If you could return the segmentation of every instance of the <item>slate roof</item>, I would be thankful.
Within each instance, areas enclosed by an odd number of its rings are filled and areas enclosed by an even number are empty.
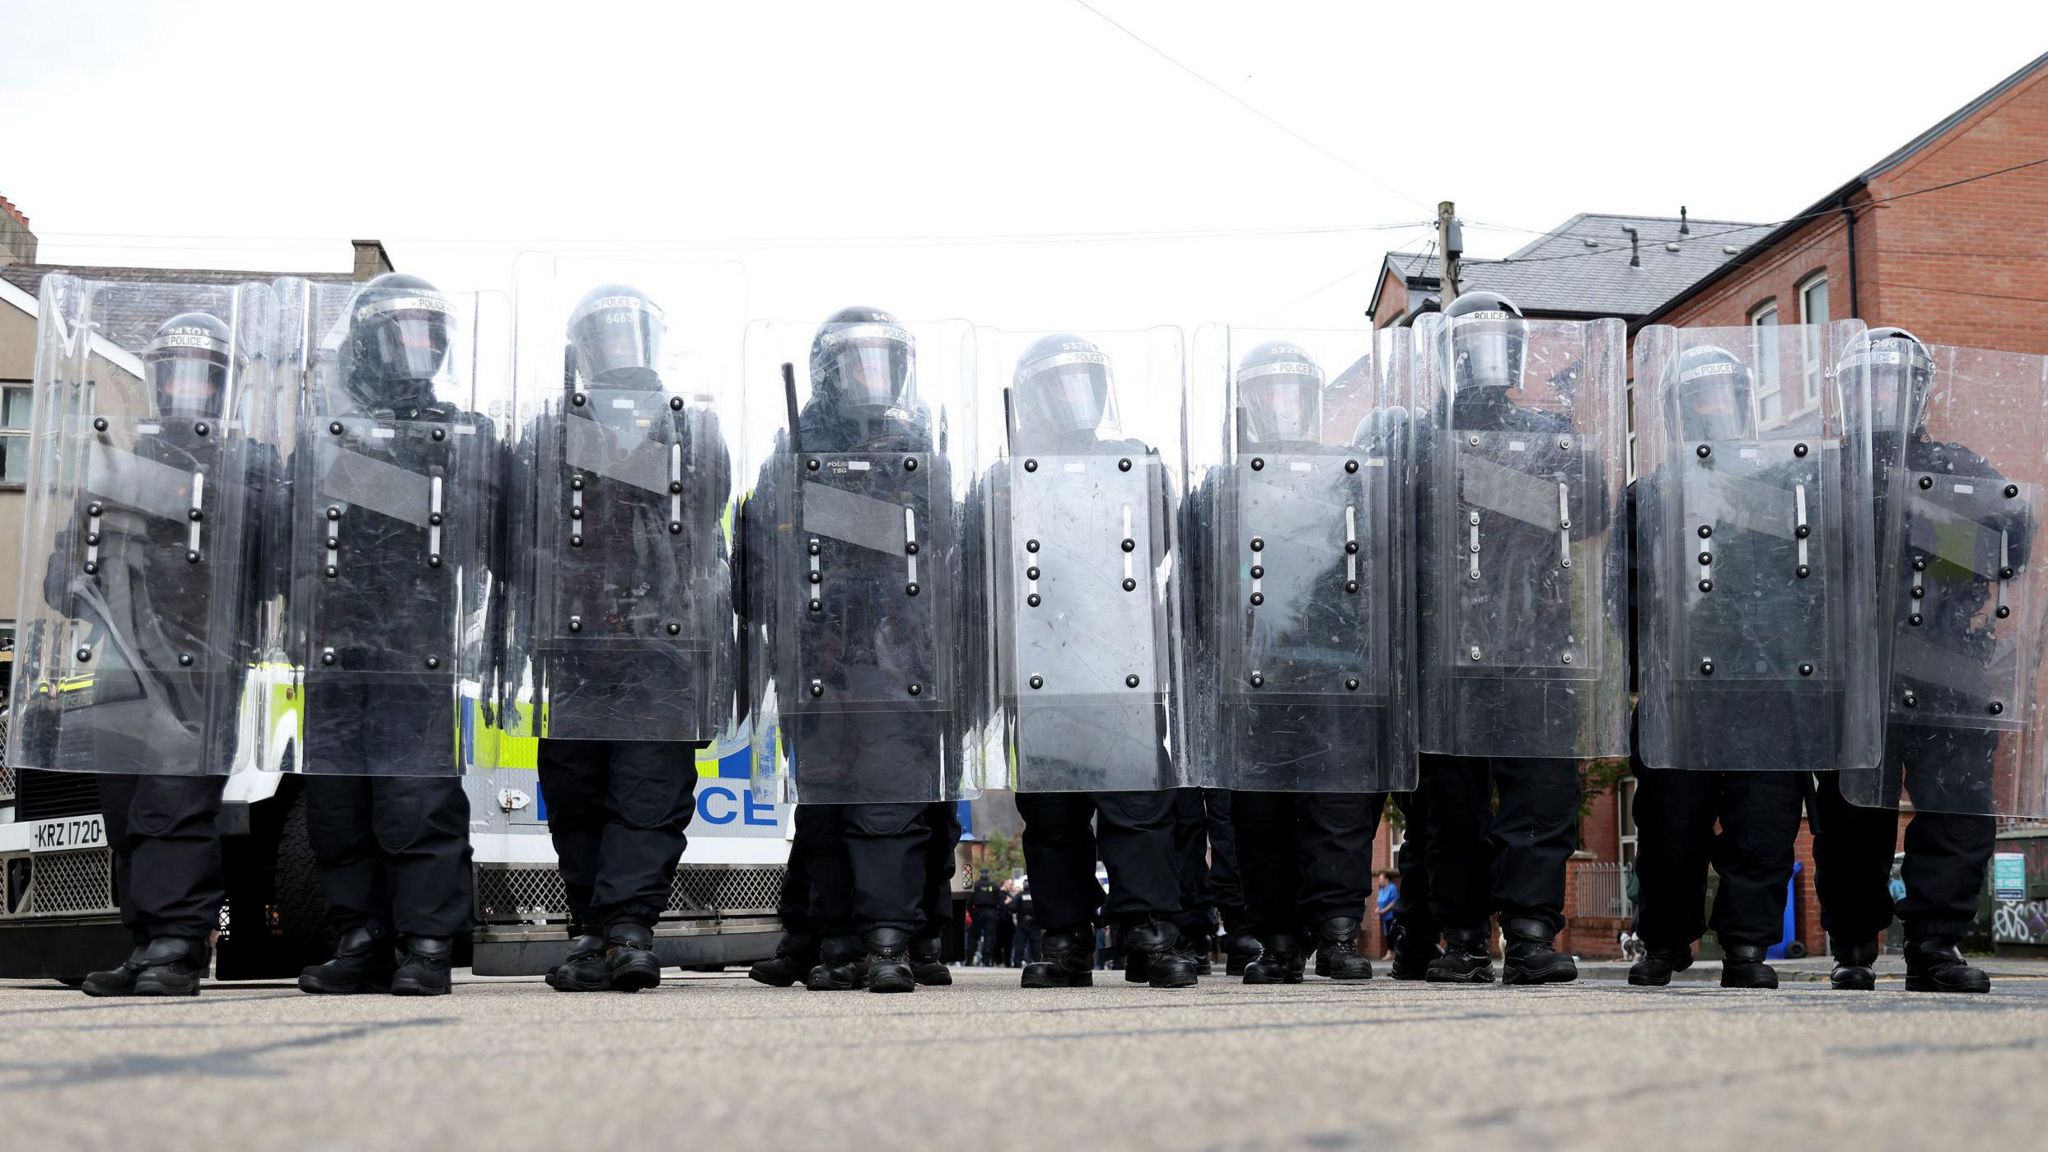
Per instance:
[[[54,274],[69,274],[83,279],[135,286],[132,291],[108,292],[95,296],[95,317],[98,333],[129,352],[139,352],[163,321],[178,312],[195,310],[218,312],[227,290],[247,282],[267,282],[283,276],[296,276],[319,283],[351,284],[351,273],[295,273],[233,270],[60,265],[19,263],[0,266],[0,278],[38,299],[43,279]]]
[[[1770,231],[1771,225],[1719,220],[1692,219],[1682,234],[1680,218],[1583,212],[1503,259],[1467,259],[1461,263],[1461,289],[1487,289],[1505,294],[1531,316],[1636,318],[1645,315],[1713,273]],[[1388,253],[1383,270],[1393,270],[1407,283],[1411,313],[1424,297],[1440,291],[1440,264],[1434,256],[1409,252]],[[1634,265],[1630,238],[1623,227],[1637,229]]]

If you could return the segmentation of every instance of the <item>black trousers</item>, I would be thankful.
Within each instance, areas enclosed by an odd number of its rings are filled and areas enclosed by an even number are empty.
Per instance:
[[[1403,837],[1396,861],[1399,874],[1398,895],[1392,911],[1394,924],[1401,932],[1410,949],[1419,951],[1435,946],[1441,935],[1430,905],[1429,870],[1427,864],[1427,801],[1425,793],[1418,791],[1393,794],[1392,800],[1402,816]]]
[[[1483,933],[1490,914],[1543,921],[1553,934],[1563,929],[1566,862],[1576,849],[1579,791],[1576,761],[1558,759],[1446,757],[1433,755],[1421,757],[1421,786],[1428,795],[1428,864],[1432,913],[1445,932]]]
[[[1226,932],[1250,931],[1243,886],[1241,860],[1236,838],[1231,791],[1222,789],[1203,789],[1202,794],[1210,851],[1208,877],[1210,894]]]
[[[927,806],[926,821],[929,832],[925,853],[923,894],[921,901],[922,922],[914,934],[918,940],[940,939],[953,918],[952,879],[956,871],[956,850],[962,834],[958,801],[940,801]]]
[[[620,922],[651,928],[667,908],[674,877],[687,844],[686,829],[695,815],[695,745],[682,743],[542,739],[538,750],[538,774],[549,826],[575,925],[593,933]]]
[[[139,946],[156,937],[206,938],[219,927],[219,914],[226,897],[222,849],[216,823],[226,780],[224,775],[142,775],[102,774],[96,781],[112,856],[122,920]]]
[[[1152,919],[1175,919],[1180,909],[1180,886],[1175,867],[1173,812],[1175,790],[1116,792],[1020,792],[1015,799],[1024,823],[1022,841],[1037,920],[1045,932],[1066,932],[1089,930],[1098,913],[1108,922],[1121,925]],[[1110,879],[1107,897],[1094,875],[1098,851]]]
[[[1976,915],[1987,870],[1995,850],[1996,822],[1992,816],[1915,811],[1906,827],[1901,875],[1907,894],[1895,907],[1888,887],[1900,813],[1892,809],[1859,807],[1843,797],[1835,773],[1820,773],[1811,814],[1816,868],[1815,887],[1822,906],[1822,924],[1835,945],[1865,944],[1883,933],[1895,915],[1904,922],[1908,938],[1959,937],[1967,932]]]
[[[1649,948],[1672,950],[1690,947],[1711,926],[1721,943],[1767,947],[1781,940],[1788,885],[1794,867],[1796,838],[1809,774],[1783,771],[1714,772],[1638,767],[1633,811],[1639,835],[1636,870],[1639,886],[1636,930]],[[1721,878],[1710,919],[1706,910],[1707,869],[1711,865]]]
[[[1223,888],[1227,882],[1241,917],[1242,893],[1236,874],[1234,845],[1229,840],[1230,793],[1221,789],[1183,788],[1176,791],[1173,804],[1173,838],[1180,911],[1175,921],[1184,936],[1197,939],[1213,936],[1225,895]],[[1224,839],[1218,840],[1213,827],[1220,823],[1225,829]],[[1221,811],[1221,820],[1212,818],[1218,807]]]
[[[813,914],[815,873],[814,857],[818,850],[819,832],[803,816],[804,808],[798,807],[792,816],[793,830],[784,878],[778,897],[778,917],[786,934],[814,939],[824,935],[824,929]]]
[[[305,781],[309,836],[331,920],[341,933],[369,923],[381,924],[403,936],[451,937],[467,931],[472,920],[474,883],[469,836],[469,803],[460,777],[307,775]]]
[[[929,824],[931,805],[912,803],[884,804],[800,804],[795,810],[796,830],[792,856],[801,850],[810,882],[809,908],[805,918],[819,935],[853,935],[881,927],[916,933],[925,920],[929,893],[925,877],[932,838]]]
[[[1385,802],[1384,794],[1344,793],[1301,793],[1238,791],[1231,800],[1247,905],[1255,931],[1262,936],[1310,931],[1324,920],[1342,916],[1362,921],[1371,890],[1371,842]]]

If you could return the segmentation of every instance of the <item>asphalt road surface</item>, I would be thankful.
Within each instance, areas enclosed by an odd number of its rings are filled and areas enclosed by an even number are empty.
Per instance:
[[[735,974],[682,976],[640,995],[554,993],[536,980],[465,981],[446,999],[314,998],[274,984],[212,986],[196,1001],[96,1001],[50,984],[0,983],[0,1127],[6,1148],[267,1149],[942,1149],[952,1152],[1125,1148],[1193,1150],[1625,1147],[1656,1152],[1785,1148],[2038,1148],[2048,1130],[2048,979],[2005,979],[1985,998],[1905,994],[1895,980],[1861,995],[1801,982],[1775,992],[1724,991],[1706,982],[1636,990],[1609,979],[1544,989],[1450,988],[1391,983],[1252,988],[1219,976],[1182,992],[1125,986],[1114,972],[1089,990],[1022,992],[1011,970],[956,970],[958,985],[898,996],[768,989]]]

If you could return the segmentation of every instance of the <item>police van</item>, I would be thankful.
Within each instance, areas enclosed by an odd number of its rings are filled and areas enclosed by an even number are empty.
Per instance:
[[[93,774],[14,770],[0,767],[0,978],[53,978],[70,981],[118,962],[133,946],[116,904],[112,858]],[[272,702],[248,714],[268,716],[272,740],[242,740],[242,748],[281,748],[276,765],[241,764],[229,778],[221,818],[227,894],[215,970],[220,979],[282,978],[331,957],[335,936],[327,924],[310,847],[296,749],[298,717],[289,685],[251,683]],[[696,811],[687,849],[656,932],[656,949],[665,965],[710,969],[769,957],[780,932],[775,907],[787,861],[790,806],[756,799],[749,787],[751,749],[745,734],[698,752]],[[499,765],[467,778],[475,875],[475,929],[467,961],[479,975],[537,975],[566,956],[569,909],[546,826],[546,799],[537,786],[537,739],[499,733],[469,708],[461,721],[477,762]]]

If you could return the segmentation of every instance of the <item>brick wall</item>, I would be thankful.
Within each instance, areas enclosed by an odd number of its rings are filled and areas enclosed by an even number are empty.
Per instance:
[[[1855,314],[1873,326],[1902,325],[1928,342],[2048,355],[2048,164],[1943,188],[1939,186],[2048,156],[2048,68],[2043,68],[1851,197],[1856,255]],[[1799,322],[1797,286],[1816,271],[1829,275],[1833,319],[1852,315],[1848,271],[1849,226],[1843,213],[1829,210],[1658,322],[1684,327],[1741,326],[1759,304],[1775,298],[1783,324]]]

